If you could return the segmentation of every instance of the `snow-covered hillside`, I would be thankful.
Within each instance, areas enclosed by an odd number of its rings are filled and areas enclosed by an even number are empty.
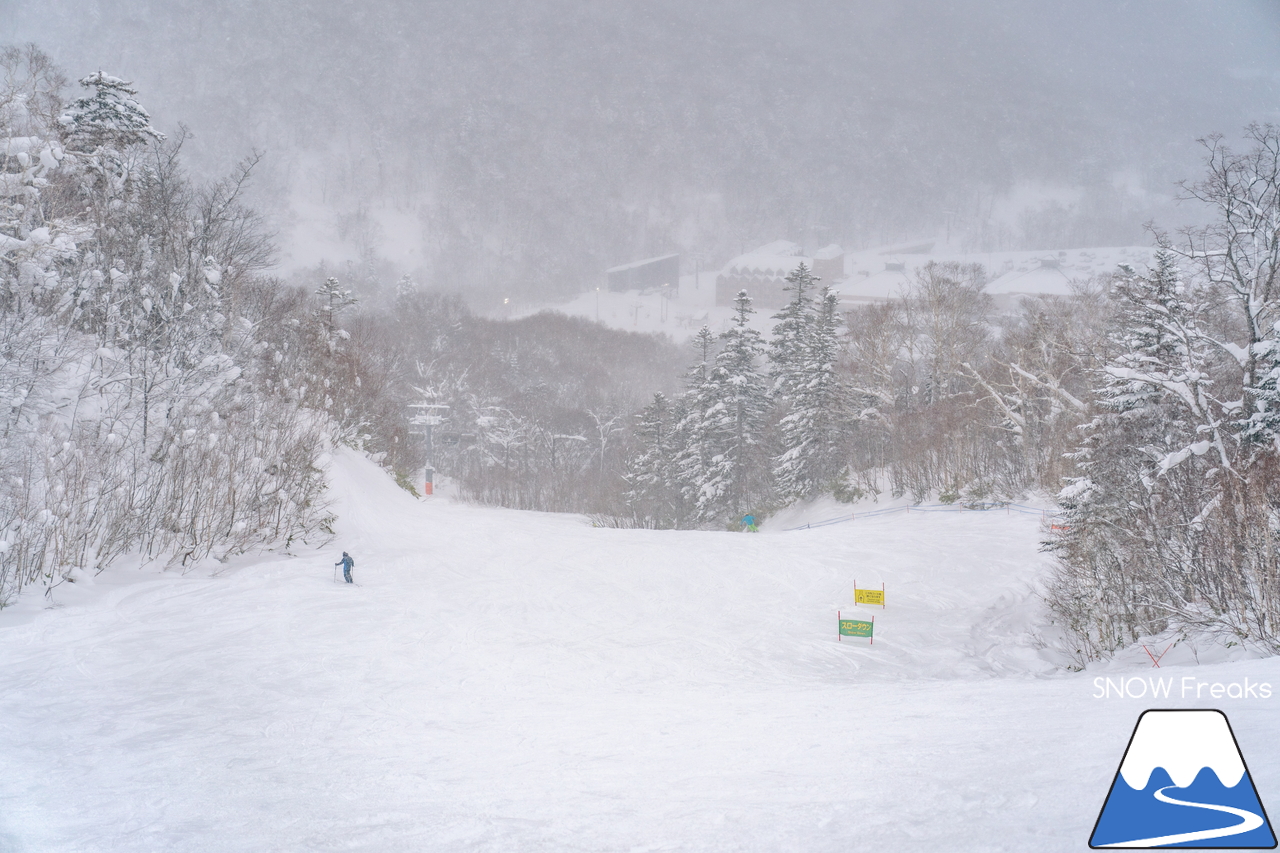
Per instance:
[[[1035,643],[1045,628],[1031,588],[1045,569],[1039,516],[1013,513],[901,513],[788,532],[798,513],[755,534],[596,529],[580,517],[488,509],[407,496],[368,461],[343,451],[328,462],[340,535],[321,551],[253,559],[183,575],[122,567],[56,590],[53,602],[27,599],[0,613],[0,851],[614,851],[1083,850],[1139,712],[1148,707],[1220,707],[1228,714],[1264,803],[1280,801],[1280,748],[1274,740],[1278,699],[1180,698],[1178,680],[1280,684],[1280,663],[1272,659],[1200,665],[1181,646],[1155,671],[1140,650],[1096,671],[1069,672]],[[1097,698],[1096,678],[1176,676],[1171,699]],[[876,618],[876,642],[837,637],[836,611]],[[887,608],[852,607],[853,580],[887,590]],[[355,557],[355,587],[334,582],[334,563],[345,548]]]

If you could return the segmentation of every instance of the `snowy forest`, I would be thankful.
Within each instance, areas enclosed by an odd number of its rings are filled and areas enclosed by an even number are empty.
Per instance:
[[[457,296],[404,276],[378,283],[385,297],[369,304],[343,275],[319,273],[302,287],[276,276],[277,242],[246,196],[262,157],[251,153],[220,180],[196,180],[184,168],[185,133],[159,133],[132,83],[99,70],[73,82],[40,48],[4,47],[0,62],[0,399],[7,400],[0,437],[0,604],[90,575],[124,558],[175,568],[252,551],[322,544],[332,531],[319,457],[336,444],[369,452],[406,489],[418,493],[428,461],[467,500],[522,509],[584,513],[598,526],[724,530],[820,495],[851,503],[893,496],[985,507],[1032,493],[1057,495],[1066,519],[1045,541],[1059,563],[1045,598],[1084,662],[1166,629],[1215,634],[1280,652],[1280,281],[1280,128],[1250,125],[1242,149],[1214,136],[1203,140],[1203,172],[1180,185],[1186,200],[1202,205],[1205,225],[1171,233],[1150,227],[1157,258],[1151,269],[1120,268],[1061,297],[1030,298],[1001,311],[984,291],[989,272],[978,265],[929,263],[900,300],[849,309],[803,264],[787,278],[790,300],[759,333],[750,292],[739,292],[727,331],[700,330],[690,347],[548,312],[512,321],[484,318]]]

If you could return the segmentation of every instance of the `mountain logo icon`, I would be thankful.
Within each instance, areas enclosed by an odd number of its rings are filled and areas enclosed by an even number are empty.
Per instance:
[[[1149,710],[1140,715],[1088,844],[1092,849],[1185,847],[1194,848],[1275,849],[1278,844],[1225,714],[1217,710]]]

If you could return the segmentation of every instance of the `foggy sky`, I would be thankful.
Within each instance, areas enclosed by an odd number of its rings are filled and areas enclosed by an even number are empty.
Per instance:
[[[1265,1],[1222,4],[1178,2],[982,3],[710,2],[583,3],[579,2],[212,2],[192,0],[0,0],[0,43],[36,42],[75,79],[98,69],[133,80],[160,130],[190,127],[187,158],[194,171],[212,176],[254,148],[266,152],[255,199],[279,227],[286,268],[364,257],[385,276],[411,270],[420,281],[482,297],[502,292],[529,299],[572,293],[592,284],[606,266],[673,250],[712,266],[752,244],[780,238],[858,248],[951,230],[967,248],[1052,248],[1147,241],[1140,226],[1153,216],[1169,226],[1194,213],[1172,206],[1176,180],[1199,174],[1197,138],[1216,131],[1233,138],[1248,121],[1280,121],[1280,5]]]

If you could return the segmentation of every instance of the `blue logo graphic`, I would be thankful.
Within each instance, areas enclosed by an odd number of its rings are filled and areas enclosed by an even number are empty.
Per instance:
[[[1225,714],[1216,710],[1149,710],[1141,714],[1089,841],[1090,848],[1161,848],[1168,847],[1256,849],[1275,849],[1277,842]]]

